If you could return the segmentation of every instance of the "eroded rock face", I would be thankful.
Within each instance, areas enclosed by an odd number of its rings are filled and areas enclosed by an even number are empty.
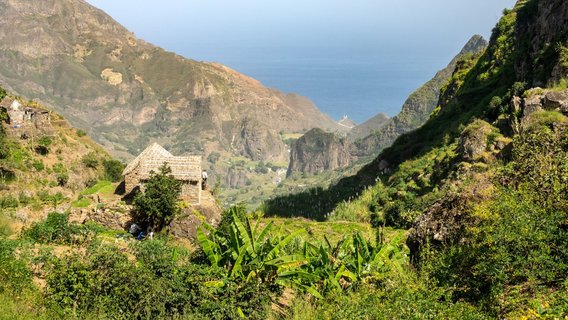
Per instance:
[[[254,119],[247,117],[237,122],[233,130],[231,141],[231,146],[237,153],[256,161],[262,160],[273,161],[285,161],[287,157],[286,149],[284,144],[278,136],[279,134],[262,123]]]
[[[250,183],[250,180],[247,174],[244,169],[234,168],[229,168],[226,178],[226,186],[229,188],[233,189],[245,187],[246,185]]]
[[[285,161],[288,157],[282,143],[277,141],[279,132],[301,132],[317,126],[332,130],[348,130],[318,110],[312,102],[305,98],[264,87],[260,82],[219,64],[197,62],[163,50],[139,39],[103,12],[81,0],[45,0],[35,3],[25,0],[8,0],[0,2],[3,17],[0,21],[0,62],[5,68],[0,69],[0,82],[15,93],[30,99],[39,99],[70,120],[73,126],[90,131],[90,135],[115,155],[123,157],[127,154],[134,155],[152,139],[159,136],[176,153],[191,153],[197,150],[212,148],[231,153],[231,138],[236,124],[244,124],[237,136],[240,140],[235,154],[268,161]],[[242,122],[246,118],[252,122]]]
[[[565,40],[566,25],[568,25],[568,2],[564,0],[540,0],[528,2],[528,10],[532,11],[516,24],[516,33],[519,43],[523,42],[522,37],[529,37],[528,39],[524,39],[528,45],[527,49],[523,52],[523,56],[516,64],[516,71],[520,79],[530,80],[528,82],[535,86],[546,86],[556,83],[561,79],[566,77],[567,68],[561,63],[552,59],[545,61],[542,57],[546,48],[553,44],[561,44],[566,45]]]
[[[329,170],[333,170],[351,165],[352,160],[350,149],[350,144],[348,140],[333,133],[329,133],[319,129],[312,129],[294,143],[291,148],[290,163],[287,174],[289,176],[295,173],[303,173],[314,174]]]

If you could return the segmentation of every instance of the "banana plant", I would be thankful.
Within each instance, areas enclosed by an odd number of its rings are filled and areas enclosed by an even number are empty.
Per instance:
[[[283,249],[292,241],[306,231],[301,229],[282,237],[268,238],[269,233],[273,226],[272,222],[261,229],[259,221],[253,228],[247,218],[244,223],[234,213],[233,215],[228,238],[217,235],[215,230],[209,226],[204,226],[205,229],[209,229],[210,233],[208,237],[202,228],[198,228],[197,239],[211,264],[227,268],[230,277],[248,279],[256,276],[265,281],[278,276],[278,270],[283,271],[307,262],[303,257],[296,255],[282,257]]]
[[[341,291],[355,283],[369,277],[379,277],[393,270],[403,275],[403,265],[407,262],[406,255],[402,249],[403,232],[386,244],[375,247],[359,233],[353,234],[351,238],[345,237],[333,245],[326,236],[322,244],[316,245],[305,241],[301,250],[294,252],[284,252],[287,246],[306,231],[301,229],[283,236],[272,236],[273,222],[269,223],[263,227],[258,220],[253,228],[248,218],[240,219],[234,211],[230,225],[223,233],[206,224],[198,229],[197,238],[205,254],[212,265],[224,267],[231,278],[237,278],[245,281],[256,280],[275,283],[309,293],[316,297],[323,297],[320,292],[333,291]]]

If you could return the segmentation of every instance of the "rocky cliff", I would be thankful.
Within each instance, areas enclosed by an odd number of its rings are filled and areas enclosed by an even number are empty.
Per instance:
[[[345,167],[351,164],[352,160],[351,156],[349,152],[350,146],[348,140],[339,136],[334,133],[329,133],[317,128],[309,131],[304,135],[292,144],[290,156],[290,161],[287,176],[300,172],[304,173],[313,174],[319,173],[328,170],[333,170]]]
[[[366,122],[354,128],[349,134],[351,140],[356,141],[353,153],[359,156],[377,156],[381,150],[391,145],[396,138],[404,133],[409,132],[419,127],[426,122],[438,103],[439,93],[442,87],[450,78],[455,68],[457,61],[466,55],[480,53],[487,47],[487,43],[481,36],[476,35],[469,40],[458,55],[449,63],[447,67],[441,70],[429,81],[410,95],[403,105],[400,113],[391,119],[386,119],[380,114]],[[385,121],[377,121],[377,119]]]
[[[317,127],[333,130],[343,130],[341,126],[319,111],[308,99],[266,88],[257,81],[219,64],[197,62],[163,50],[139,39],[103,12],[80,0],[48,0],[37,2],[18,0],[0,0],[0,6],[3,17],[0,23],[0,82],[13,91],[30,99],[40,99],[68,118],[73,125],[82,128],[114,154],[125,157],[137,154],[152,140],[157,140],[174,153],[203,153],[215,150],[257,159],[287,159],[285,147],[278,139],[278,132],[301,132]]]

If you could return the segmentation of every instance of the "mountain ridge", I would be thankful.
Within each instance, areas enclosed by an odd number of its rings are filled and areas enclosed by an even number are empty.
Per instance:
[[[318,110],[309,99],[263,87],[260,82],[217,63],[201,63],[163,50],[139,39],[109,16],[82,0],[47,0],[36,6],[20,1],[6,0],[0,2],[6,18],[0,24],[0,63],[0,81],[9,89],[21,95],[40,100],[53,106],[74,124],[89,131],[91,135],[113,153],[124,156],[133,156],[155,138],[176,152],[211,152],[207,149],[221,148],[227,152],[251,157],[242,148],[231,149],[233,127],[241,120],[243,115],[257,119],[262,126],[262,131],[277,136],[278,131],[293,132],[306,131],[316,126],[331,130],[342,130],[341,126]],[[285,154],[272,154],[268,151],[266,157],[281,158]],[[183,138],[189,134],[195,138],[188,142]],[[282,142],[274,141],[282,146],[279,150],[284,149]]]

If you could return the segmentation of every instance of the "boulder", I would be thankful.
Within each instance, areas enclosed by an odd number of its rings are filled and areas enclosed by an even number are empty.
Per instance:
[[[464,161],[471,162],[476,161],[485,156],[487,149],[487,139],[490,133],[494,131],[494,128],[488,123],[482,120],[476,120],[465,128],[462,132],[459,139],[457,152],[459,153]]]
[[[532,114],[536,112],[543,111],[543,102],[544,96],[542,95],[535,95],[524,99],[523,119],[524,118],[525,118]]]
[[[545,94],[543,101],[543,106],[545,110],[554,110],[559,111],[565,114],[568,114],[568,89],[561,91],[552,91]]]

